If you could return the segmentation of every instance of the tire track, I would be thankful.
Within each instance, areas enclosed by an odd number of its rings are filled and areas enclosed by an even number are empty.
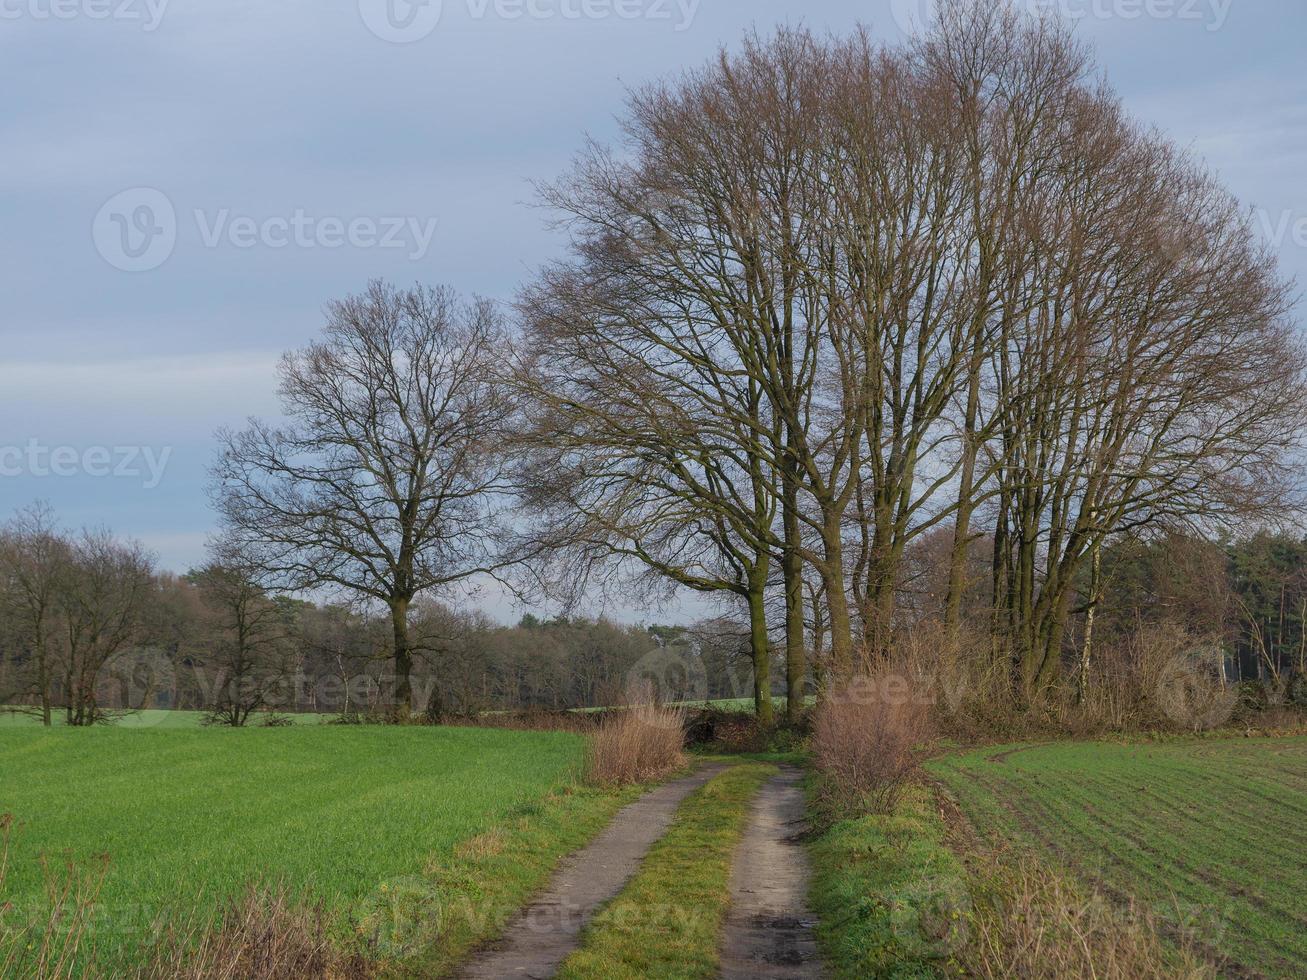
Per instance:
[[[622,809],[599,837],[563,862],[546,891],[510,922],[499,942],[475,956],[457,975],[468,980],[500,980],[511,977],[552,978],[565,958],[578,946],[581,931],[603,904],[615,897],[628,882],[653,844],[665,834],[681,801],[727,767],[722,764],[705,765],[691,775],[663,785]]]

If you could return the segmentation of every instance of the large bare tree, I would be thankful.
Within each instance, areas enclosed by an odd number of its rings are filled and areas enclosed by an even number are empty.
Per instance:
[[[255,420],[243,431],[221,433],[222,452],[214,471],[214,494],[227,535],[281,587],[295,590],[332,589],[384,604],[391,618],[395,677],[392,717],[405,720],[413,709],[411,675],[415,652],[409,624],[414,599],[502,569],[509,560],[499,552],[499,505],[507,487],[504,439],[513,413],[496,369],[507,348],[500,315],[488,300],[463,301],[450,289],[400,289],[374,281],[365,293],[330,304],[322,339],[282,359],[280,394],[286,421],[281,426]]]

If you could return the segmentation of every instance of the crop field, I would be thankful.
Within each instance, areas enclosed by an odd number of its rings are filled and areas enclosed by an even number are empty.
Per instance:
[[[162,727],[136,730],[9,727],[0,732],[0,813],[11,812],[16,820],[2,905],[12,903],[9,915],[41,915],[43,887],[39,856],[44,853],[60,866],[65,854],[79,862],[105,852],[110,861],[95,921],[98,954],[102,963],[123,955],[162,912],[201,913],[240,893],[249,882],[280,883],[333,912],[349,911],[392,878],[414,874],[496,822],[524,810],[572,779],[583,761],[584,740],[571,734],[462,729],[315,726],[225,731]]]
[[[127,712],[107,722],[105,727],[124,728],[201,728],[207,713],[199,711],[153,709]],[[0,711],[0,728],[21,727],[41,727],[41,720],[37,715],[24,712]],[[320,724],[334,716],[306,713],[280,715],[293,724]],[[55,726],[62,726],[64,722],[61,711],[55,711],[51,719]],[[259,718],[257,714],[249,723],[249,727],[259,727]]]
[[[1307,911],[1302,902],[1307,875],[1307,738],[1285,739],[1203,740],[1143,744],[1077,743],[987,748],[936,759],[929,768],[945,783],[977,832],[997,842],[1012,840],[1029,845],[1119,901],[1136,900],[1238,972],[1277,976],[1307,976]]]

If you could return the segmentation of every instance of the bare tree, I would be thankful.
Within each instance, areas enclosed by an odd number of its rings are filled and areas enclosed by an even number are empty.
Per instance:
[[[402,721],[412,711],[410,609],[416,597],[501,570],[509,560],[498,552],[498,504],[506,491],[504,439],[513,412],[495,370],[507,347],[500,316],[489,301],[462,302],[451,290],[417,287],[405,291],[374,281],[365,293],[329,305],[323,339],[282,359],[280,395],[287,421],[282,427],[255,420],[243,431],[221,433],[222,453],[214,471],[214,494],[226,532],[280,587],[296,590],[331,588],[384,604],[392,621],[395,679],[392,717]]]
[[[45,504],[37,504],[20,512],[0,530],[0,613],[8,622],[13,640],[23,653],[30,675],[30,684],[39,705],[43,724],[49,726],[52,722],[52,681],[60,628],[60,587],[66,578],[71,558],[69,543],[59,532],[51,508]]]
[[[67,724],[77,726],[92,725],[105,719],[107,706],[101,704],[99,687],[107,667],[142,641],[154,587],[154,560],[138,542],[120,543],[106,530],[85,530],[71,545],[71,558],[59,587],[65,636],[63,674]]]
[[[289,600],[269,594],[259,581],[260,567],[220,540],[211,549],[211,561],[190,577],[199,591],[208,614],[200,664],[207,676],[202,688],[207,691],[209,716],[215,722],[233,727],[243,727],[255,711],[276,706],[297,660],[295,617]]]

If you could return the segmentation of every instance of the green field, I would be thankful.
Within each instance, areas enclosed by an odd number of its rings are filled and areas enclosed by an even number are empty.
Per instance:
[[[1231,967],[1272,976],[1307,976],[1307,913],[1302,900],[1307,877],[1307,738],[1286,739],[1200,740],[1124,745],[1098,742],[986,748],[936,759],[929,767],[947,786],[976,831],[996,842],[1016,840],[1027,844],[1123,903],[1133,897],[1176,928],[1182,927],[1207,951],[1228,958]]]
[[[583,761],[584,740],[576,735],[471,729],[333,727],[236,730],[179,728],[53,730],[15,726],[0,732],[0,813],[11,812],[18,822],[1,904],[14,903],[9,915],[39,915],[43,905],[39,854],[80,859],[105,851],[111,862],[96,920],[101,959],[111,961],[137,942],[159,914],[211,909],[252,881],[279,882],[337,912],[351,912],[390,879],[421,873],[450,855],[458,844],[517,814],[538,811],[541,798],[571,781]]]
[[[161,709],[145,709],[124,714],[104,723],[101,727],[128,728],[189,728],[194,729],[204,727],[205,712]],[[0,711],[0,728],[11,727],[41,727],[40,716],[25,712],[6,711]],[[297,724],[320,724],[336,716],[304,713],[278,716]],[[53,725],[62,727],[64,723],[62,713],[56,709],[52,717]],[[249,728],[261,727],[262,718],[256,714],[249,724]]]

